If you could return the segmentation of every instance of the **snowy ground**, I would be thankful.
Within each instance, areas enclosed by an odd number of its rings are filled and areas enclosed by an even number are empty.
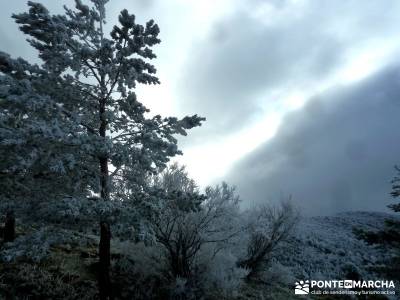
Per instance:
[[[362,278],[368,280],[377,276],[367,269],[371,265],[388,257],[388,254],[379,248],[367,245],[366,243],[357,239],[353,233],[353,228],[362,228],[372,230],[380,230],[384,224],[384,220],[394,216],[389,214],[372,212],[348,212],[330,216],[305,218],[301,220],[295,235],[281,253],[279,261],[284,265],[290,268],[294,276],[298,279],[345,279],[346,275],[349,271],[354,270],[360,274]]]

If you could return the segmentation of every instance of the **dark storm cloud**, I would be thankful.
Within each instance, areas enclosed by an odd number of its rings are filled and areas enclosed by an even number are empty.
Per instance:
[[[392,201],[389,196],[391,179],[395,174],[393,166],[400,163],[400,132],[399,128],[400,102],[400,68],[391,68],[353,86],[335,88],[309,101],[304,108],[286,116],[281,127],[274,138],[264,144],[241,161],[231,170],[228,181],[237,185],[245,204],[278,200],[283,196],[292,195],[295,203],[300,206],[305,214],[328,214],[340,211],[355,210],[384,210],[386,205]]]
[[[275,89],[306,88],[327,77],[343,65],[345,57],[357,47],[375,39],[392,35],[393,24],[399,24],[394,13],[399,6],[399,1],[386,1],[384,6],[381,1],[373,1],[360,5],[360,1],[304,1],[297,4],[290,4],[290,1],[275,1],[274,10],[269,21],[250,15],[260,9],[264,1],[260,0],[249,1],[249,10],[240,9],[236,13],[217,22],[206,40],[195,46],[183,73],[180,88],[184,105],[188,105],[209,119],[202,131],[205,135],[227,133],[244,126],[252,117],[256,117],[263,103],[273,101],[267,94]]]
[[[312,76],[321,76],[328,73],[338,58],[337,51],[341,47],[334,38],[319,44],[323,38],[320,34],[301,28],[286,28],[272,29],[262,28],[258,22],[249,18],[245,15],[241,15],[232,20],[227,24],[220,24],[207,46],[194,53],[193,66],[189,65],[189,72],[197,75],[183,87],[188,94],[187,99],[192,99],[194,106],[213,123],[213,130],[220,128],[224,131],[229,127],[242,125],[249,117],[257,112],[259,96],[269,88],[278,87],[285,79],[289,85],[291,80],[300,79],[306,81]],[[318,44],[310,49],[309,44]],[[303,30],[309,32],[303,34]],[[322,64],[322,60],[328,63]]]

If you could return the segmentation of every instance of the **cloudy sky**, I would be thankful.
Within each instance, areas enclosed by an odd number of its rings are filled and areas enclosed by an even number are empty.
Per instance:
[[[247,204],[273,200],[290,195],[305,213],[321,214],[347,210],[382,210],[389,203],[390,181],[394,174],[393,166],[400,161],[400,134],[398,117],[400,112],[400,0],[349,0],[343,1],[315,0],[111,0],[108,5],[108,17],[110,29],[116,20],[119,11],[124,8],[135,14],[141,23],[153,17],[160,26],[162,42],[157,48],[158,58],[155,63],[162,85],[155,87],[141,87],[137,95],[154,111],[161,114],[182,116],[197,113],[207,118],[207,122],[180,141],[185,154],[178,160],[186,165],[191,175],[202,186],[224,180],[237,185],[238,191]],[[33,59],[36,55],[27,44],[10,17],[11,13],[25,11],[26,0],[5,1],[0,12],[0,31],[1,49],[14,55]],[[39,0],[53,12],[61,13],[63,4],[73,5],[73,0]]]

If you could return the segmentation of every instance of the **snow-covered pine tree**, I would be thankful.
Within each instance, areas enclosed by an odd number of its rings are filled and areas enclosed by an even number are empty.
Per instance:
[[[0,157],[0,192],[3,202],[11,202],[21,198],[27,200],[33,197],[37,199],[44,199],[64,194],[71,196],[85,196],[85,191],[92,181],[90,173],[84,168],[91,155],[84,148],[89,145],[87,137],[76,120],[67,115],[61,103],[50,97],[49,93],[42,92],[47,85],[51,89],[51,81],[46,71],[21,59],[12,60],[9,55],[0,52]]]
[[[13,15],[21,30],[30,37],[28,41],[39,53],[42,65],[33,65],[21,59],[13,59],[5,53],[0,53],[0,104],[2,108],[0,125],[1,155],[9,154],[6,162],[2,162],[0,175],[14,185],[21,183],[28,194],[41,178],[46,186],[46,196],[55,198],[62,195],[87,195],[95,191],[105,200],[127,200],[144,187],[146,174],[154,173],[163,168],[171,157],[181,153],[177,146],[176,134],[186,135],[186,130],[199,126],[204,119],[195,115],[180,119],[173,117],[149,116],[149,111],[136,97],[134,90],[137,84],[159,84],[155,67],[147,61],[156,57],[151,48],[160,42],[158,26],[151,20],[144,26],[137,24],[134,16],[123,10],[119,17],[119,24],[114,26],[108,37],[104,28],[106,22],[105,7],[107,0],[92,0],[92,7],[83,4],[80,0],[75,0],[75,9],[65,8],[65,15],[53,15],[40,3],[28,2],[29,12]],[[14,189],[10,189],[8,197],[12,197]],[[131,182],[127,189],[127,181]]]

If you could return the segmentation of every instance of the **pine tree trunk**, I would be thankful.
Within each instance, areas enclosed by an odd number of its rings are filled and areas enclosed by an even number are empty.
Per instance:
[[[110,250],[111,234],[109,222],[103,221],[100,224],[101,234],[100,232],[99,255],[99,259],[98,280],[100,300],[108,300],[113,299],[111,290],[110,269]],[[107,153],[99,157],[100,171],[100,188],[101,198],[106,201],[110,200],[109,180],[108,159]],[[106,99],[102,98],[99,102],[99,118],[100,120],[99,135],[104,138],[104,142],[106,142],[107,125],[106,114]],[[104,75],[101,75],[101,88],[105,96],[107,90],[105,86]]]
[[[105,200],[109,200],[109,177],[108,162],[108,158],[107,154],[104,154],[99,157],[100,169],[100,187],[101,197]],[[104,144],[106,141],[107,130],[106,109],[106,100],[102,98],[99,102],[99,119],[100,121],[99,134],[104,140]],[[102,76],[102,89],[104,89],[104,76]]]
[[[100,190],[101,198],[104,200],[109,200],[109,192],[108,183],[109,177],[108,179],[109,174],[108,169],[108,161],[107,157],[102,157],[99,159],[100,163],[100,171],[101,175],[100,182]]]
[[[12,242],[15,238],[15,217],[13,212],[11,211],[9,211],[6,216],[4,231],[4,242]]]
[[[111,236],[110,227],[107,222],[101,222],[100,225],[101,229],[101,233],[99,247],[99,261],[98,278],[99,292],[101,300],[105,300],[112,299],[111,287],[110,274],[110,244]]]

